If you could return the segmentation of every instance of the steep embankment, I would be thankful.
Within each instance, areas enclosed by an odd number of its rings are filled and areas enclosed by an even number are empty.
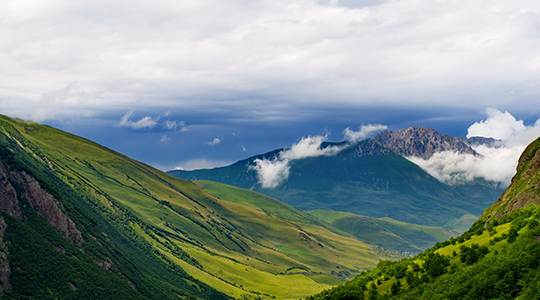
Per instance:
[[[8,180],[1,181],[3,197],[12,197],[13,189],[32,194],[28,187],[36,185],[23,174],[29,175],[57,200],[52,201],[67,218],[60,226],[55,225],[55,218],[49,219],[41,211],[55,211],[46,205],[24,205],[25,201],[18,198],[19,207],[31,209],[39,219],[48,222],[66,242],[71,239],[72,248],[54,243],[47,247],[54,250],[58,246],[61,259],[70,259],[74,254],[80,260],[89,261],[115,278],[111,283],[122,281],[124,286],[140,297],[166,299],[180,295],[210,299],[233,297],[259,297],[298,298],[336,283],[336,277],[348,277],[364,269],[372,267],[379,259],[391,256],[379,249],[318,225],[300,220],[294,222],[244,205],[222,200],[205,192],[193,183],[175,178],[87,140],[49,127],[0,116],[0,146]],[[26,292],[25,285],[35,283],[26,270],[35,267],[33,259],[24,267],[11,250],[22,241],[7,233],[19,226],[27,226],[28,230],[39,230],[36,224],[10,217],[9,213],[16,214],[16,206],[7,204],[1,208],[6,222],[4,238],[8,241],[6,251],[0,256],[12,266],[11,273],[5,276],[11,285],[11,296]],[[79,297],[83,290],[74,283],[74,289],[64,276],[59,276],[62,287],[68,287],[74,297]],[[54,293],[66,296],[57,289],[44,284],[29,292],[33,297],[50,289]],[[53,275],[64,272],[64,265],[59,264]],[[50,240],[46,232],[38,234],[40,240]],[[97,289],[109,293],[113,293],[107,285]],[[41,248],[24,247],[39,254]],[[83,241],[79,246],[77,230]],[[27,239],[26,234],[19,234],[21,239]]]
[[[485,221],[493,218],[497,219],[505,215],[514,210],[523,208],[531,204],[540,205],[540,138],[530,144],[524,151],[519,160],[516,174],[513,178],[510,186],[501,196],[499,200],[486,210],[480,218],[480,220]]]

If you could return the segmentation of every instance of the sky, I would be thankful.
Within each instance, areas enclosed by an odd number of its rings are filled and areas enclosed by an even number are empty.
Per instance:
[[[0,0],[0,113],[49,125],[84,137],[162,170],[215,167],[276,149],[300,144],[308,138],[322,137],[329,142],[356,139],[370,126],[396,131],[411,126],[425,126],[453,136],[466,137],[472,133],[505,139],[507,147],[517,153],[536,132],[540,111],[540,2],[533,0],[497,1],[341,0],[285,1],[232,0],[138,1]],[[432,161],[419,163],[435,175],[450,181],[448,165],[465,170],[469,166],[482,164],[446,154]],[[504,157],[492,149],[479,149],[488,155]],[[489,174],[490,161],[481,169]],[[508,174],[496,179],[508,183]],[[505,159],[516,162],[515,153]]]

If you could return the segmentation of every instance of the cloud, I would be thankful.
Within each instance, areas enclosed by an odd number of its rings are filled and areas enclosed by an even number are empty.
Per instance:
[[[221,139],[220,141],[219,137],[217,137],[212,140],[212,141],[204,143],[207,145],[212,146],[213,146],[217,145],[221,143]]]
[[[321,148],[323,142],[325,142],[328,138],[328,135],[311,136],[301,139],[298,143],[294,144],[291,148],[281,151],[278,156],[272,159],[255,159],[251,168],[256,171],[260,183],[263,188],[274,188],[276,187],[287,179],[289,175],[290,165],[289,166],[290,161],[311,157],[326,156],[331,156],[335,155],[344,149],[350,146],[349,144],[338,146],[329,146]]]
[[[254,159],[254,165],[251,166],[257,173],[259,180],[259,182],[263,188],[267,188],[272,189],[276,187],[288,178],[290,169],[289,162],[287,159],[283,160],[278,158],[273,159],[275,160],[261,159]]]
[[[457,107],[485,107],[489,105],[508,108],[509,103],[520,102],[519,110],[536,109],[540,88],[537,80],[540,76],[538,25],[539,8],[537,2],[528,0],[504,1],[429,1],[420,5],[415,0],[320,0],[295,2],[285,1],[181,1],[165,0],[156,2],[102,1],[47,1],[47,5],[18,5],[16,0],[0,1],[0,9],[4,16],[1,28],[0,64],[7,72],[0,73],[0,106],[5,114],[32,115],[43,107],[35,107],[41,96],[75,81],[101,92],[100,99],[88,98],[93,108],[101,112],[116,107],[133,107],[137,109],[148,104],[133,99],[152,99],[152,106],[179,108],[216,108],[253,113],[248,101],[255,99],[281,105],[274,117],[292,108],[322,105],[362,107],[368,105],[420,107],[426,104]],[[56,107],[55,115],[72,116],[71,104],[81,98],[69,96],[63,104]],[[55,99],[63,95],[48,95],[44,98]]]
[[[160,142],[166,144],[170,143],[171,142],[171,138],[166,135],[162,135],[160,139]]]
[[[386,125],[376,124],[367,124],[369,125],[365,125],[361,126],[359,131],[354,131],[349,129],[351,128],[348,127],[342,131],[344,135],[346,140],[352,141],[356,141],[365,139],[369,137],[373,134],[380,131],[389,129]]]
[[[209,169],[224,166],[230,165],[232,163],[231,161],[223,160],[218,160],[196,159],[192,159],[194,160],[189,160],[181,163],[174,167],[175,170],[188,170],[205,169]],[[164,168],[164,170],[170,170],[170,168]]]
[[[157,120],[154,119],[148,116],[142,118],[138,121],[134,122],[129,120],[133,114],[133,110],[129,110],[121,119],[119,123],[119,126],[124,127],[129,127],[133,129],[153,128],[153,127],[157,125]]]
[[[475,156],[467,154],[461,154],[449,151],[437,153],[427,160],[416,157],[406,157],[421,167],[434,177],[450,184],[454,184],[479,178],[500,183],[505,186],[509,185],[512,177],[515,173],[519,158],[527,145],[540,136],[540,119],[530,126],[526,126],[522,120],[517,120],[508,112],[503,113],[495,109],[486,109],[487,119],[473,124],[469,127],[467,137],[479,136],[484,137],[489,137],[502,140],[502,146],[491,147],[487,145],[473,145],[472,148],[481,156]]]
[[[189,131],[189,129],[185,126],[185,122],[183,121],[178,122],[174,121],[166,120],[163,124],[163,128],[165,129],[172,130],[176,130],[178,129],[183,132]]]

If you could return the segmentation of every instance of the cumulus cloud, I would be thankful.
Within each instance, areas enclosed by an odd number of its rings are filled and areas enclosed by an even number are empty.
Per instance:
[[[359,131],[354,131],[352,130],[348,127],[343,130],[343,136],[344,134],[346,140],[352,141],[356,141],[365,139],[369,137],[373,134],[380,131],[389,129],[386,125],[376,124],[370,124],[366,125],[361,126]]]
[[[508,186],[515,172],[519,157],[528,144],[540,136],[540,119],[527,127],[522,120],[517,120],[508,112],[502,112],[491,108],[486,110],[487,119],[473,124],[469,127],[467,138],[478,136],[498,139],[502,141],[495,147],[483,144],[471,146],[481,156],[475,156],[467,154],[461,154],[449,151],[437,153],[427,160],[416,157],[408,157],[408,159],[420,166],[433,176],[445,182],[452,184],[473,180],[475,178],[481,178]]]
[[[133,129],[153,128],[157,124],[157,120],[156,120],[149,116],[144,117],[139,120],[135,122],[129,120],[133,114],[133,110],[129,110],[121,119],[119,123],[119,126],[124,127],[129,127]]]
[[[322,144],[328,139],[328,134],[325,135],[311,136],[301,139],[298,143],[294,144],[291,148],[281,151],[278,156],[272,159],[254,159],[254,165],[250,167],[256,171],[259,179],[259,182],[263,188],[274,188],[276,187],[287,179],[289,175],[290,165],[289,166],[290,161],[311,157],[326,156],[333,156],[349,146],[349,144],[346,144],[338,146],[329,146],[322,148]]]
[[[215,137],[212,141],[204,143],[207,145],[212,146],[213,146],[217,145],[221,143],[221,139],[220,141],[219,137]]]

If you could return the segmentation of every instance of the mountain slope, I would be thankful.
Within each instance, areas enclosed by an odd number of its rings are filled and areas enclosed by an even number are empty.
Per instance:
[[[4,194],[8,195],[7,186],[25,193],[16,179],[24,173],[28,174],[57,200],[59,208],[73,222],[68,227],[80,231],[83,242],[79,245],[74,238],[74,247],[64,253],[60,251],[62,257],[75,252],[90,256],[92,263],[106,269],[114,265],[119,270],[115,276],[142,298],[175,298],[179,295],[207,299],[274,296],[283,299],[302,297],[336,283],[336,276],[347,277],[373,266],[381,258],[390,258],[389,254],[348,236],[344,236],[312,223],[302,221],[300,217],[294,222],[239,204],[219,199],[205,192],[193,183],[175,178],[87,140],[49,127],[0,116],[0,148],[8,179],[1,184]],[[2,257],[12,265],[12,272],[7,276],[12,288],[8,296],[24,291],[25,273],[13,259],[12,246],[8,246]],[[15,221],[8,214],[17,215],[15,206],[24,207],[24,200],[17,199],[16,204],[0,207],[7,224],[6,233],[25,220]],[[60,234],[66,234],[58,224],[51,222]],[[67,286],[77,294],[80,288],[71,288],[67,281],[62,286]],[[42,238],[47,241],[48,235],[43,233]],[[12,245],[20,241],[8,240]],[[99,259],[92,261],[93,255]]]
[[[539,163],[540,138],[529,145],[520,158],[516,174],[511,184],[499,200],[490,207],[467,232],[455,239],[453,238],[443,243],[438,243],[432,248],[414,257],[397,262],[385,261],[380,262],[377,267],[340,286],[307,298],[311,300],[320,299],[478,299],[537,299],[540,294],[540,263],[540,207],[536,200],[538,196],[537,184],[540,180]]]
[[[388,217],[404,222],[432,226],[441,226],[461,232],[467,229],[482,211],[495,200],[489,197],[477,196],[465,189],[455,189],[438,181],[416,165],[372,139],[351,144],[334,156],[309,157],[290,161],[289,177],[273,189],[261,187],[257,171],[253,168],[256,160],[275,161],[283,150],[281,149],[240,161],[229,166],[207,170],[184,171],[180,170],[167,172],[177,177],[189,180],[204,179],[223,183],[260,192],[303,210],[319,209],[345,211],[376,218]],[[344,147],[343,143],[325,143],[320,147]]]
[[[389,218],[372,218],[345,212],[314,210],[309,213],[356,237],[365,242],[379,246],[389,250],[411,254],[416,254],[438,242],[442,242],[458,234],[440,227],[432,227],[410,224],[393,220]]]
[[[531,204],[540,205],[540,138],[530,144],[524,151],[519,160],[516,174],[513,178],[510,186],[501,196],[498,201],[486,210],[479,220],[486,220],[493,217],[497,219],[505,215],[514,210],[522,208]]]

